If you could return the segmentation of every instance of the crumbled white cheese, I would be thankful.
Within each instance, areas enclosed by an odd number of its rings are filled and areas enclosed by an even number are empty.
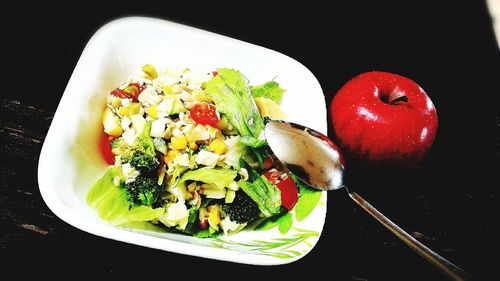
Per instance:
[[[210,131],[206,128],[210,126],[206,126],[199,124],[197,124],[195,128],[193,128],[189,134],[188,133],[187,138],[189,142],[193,142],[201,140],[206,140],[211,138],[211,136]]]
[[[126,116],[122,116],[124,117],[121,120],[121,126],[123,130],[124,131],[128,130],[131,124],[131,120]]]
[[[131,129],[126,129],[122,135],[122,136],[126,143],[130,146],[132,146],[135,141],[136,137],[136,135],[135,131]]]
[[[208,167],[215,167],[219,158],[219,155],[215,153],[204,150],[200,150],[200,151],[197,156],[196,155],[195,161],[197,164],[204,165]]]
[[[238,185],[234,180],[228,187],[230,190],[237,191],[239,190],[239,186]]]
[[[157,105],[156,109],[159,114],[158,113],[158,117],[160,117],[160,113],[164,116],[168,116],[172,110],[173,104],[173,99],[171,98],[165,98]]]
[[[143,105],[150,106],[154,104],[158,104],[162,101],[162,96],[159,95],[154,88],[155,87],[147,86],[141,93],[138,98],[138,99]]]
[[[183,133],[180,129],[176,128],[175,128],[172,133],[173,136],[175,137],[179,137],[179,136],[183,135]]]
[[[125,99],[121,99],[121,103],[123,107],[128,107],[130,104],[130,100],[127,98],[123,98]]]
[[[190,71],[184,74],[185,80],[187,83],[187,87],[192,90],[198,88],[200,88],[203,82],[204,81],[208,80],[207,78],[207,74],[204,72]]]
[[[115,156],[114,155],[115,160],[115,164],[113,165],[117,166],[120,166],[122,164],[121,160],[121,156],[119,155]]]
[[[125,178],[125,183],[128,183],[133,182],[140,173],[133,168],[130,164],[131,163],[126,163],[122,165],[122,172]]]
[[[186,167],[189,167],[189,155],[185,153],[184,153],[175,157],[173,162],[178,165]]]
[[[177,76],[173,75],[169,75],[169,74],[164,72],[160,72],[159,76],[153,81],[153,86],[156,88],[160,88],[160,89],[166,86],[168,86],[177,83],[178,80],[179,82],[178,74]]]
[[[245,147],[240,143],[241,137],[239,136],[232,136],[224,141],[227,147],[227,152],[225,153],[225,157],[223,162],[228,165],[234,167],[239,167],[239,161]]]
[[[238,173],[242,178],[242,179],[246,181],[247,180],[249,179],[249,175],[247,169],[243,168],[240,168],[238,172]]]
[[[239,230],[240,230],[246,226],[246,224],[240,224],[230,220],[229,216],[226,216],[219,224],[221,227],[224,233],[224,234],[228,234],[228,232],[235,232]]]
[[[182,133],[185,135],[188,135],[193,128],[193,124],[188,124],[182,129]]]
[[[163,137],[165,132],[165,126],[167,123],[167,119],[163,118],[160,118],[152,122],[150,135],[153,137]]]
[[[182,229],[186,229],[185,228],[188,222],[189,213],[185,204],[179,201],[180,202],[169,204],[167,208],[165,213],[161,215],[158,219],[159,221],[169,227],[173,227],[177,225]]]
[[[141,134],[144,128],[146,122],[145,118],[141,115],[140,114],[136,114],[131,116],[132,127],[135,131],[137,135]]]
[[[183,101],[192,102],[194,100],[193,96],[188,92],[183,90],[178,94],[178,97]]]

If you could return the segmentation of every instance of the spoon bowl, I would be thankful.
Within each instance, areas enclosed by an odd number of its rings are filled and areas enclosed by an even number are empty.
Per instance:
[[[339,149],[329,138],[314,130],[298,124],[282,121],[271,121],[266,125],[265,130],[266,138],[271,149],[278,159],[292,172],[302,180],[311,186],[321,190],[335,190],[343,187],[344,169],[344,161]]]

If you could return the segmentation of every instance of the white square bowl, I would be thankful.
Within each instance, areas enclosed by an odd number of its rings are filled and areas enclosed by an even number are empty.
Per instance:
[[[307,68],[295,60],[280,53],[258,46],[209,32],[162,20],[139,17],[117,19],[107,24],[95,33],[83,51],[62,97],[43,145],[39,161],[38,180],[41,194],[48,207],[60,218],[75,227],[93,234],[125,242],[178,253],[247,264],[272,265],[292,262],[306,255],[316,244],[322,231],[326,214],[326,192],[323,192],[320,203],[305,220],[298,222],[294,219],[293,228],[284,236],[276,228],[264,231],[245,231],[216,239],[201,239],[174,233],[163,233],[146,230],[129,229],[111,225],[100,219],[92,208],[86,205],[85,198],[88,188],[103,174],[107,167],[99,151],[98,142],[102,132],[101,117],[107,94],[144,64],[151,63],[160,68],[166,67],[187,68],[208,71],[221,67],[238,69],[255,85],[274,79],[286,90],[281,106],[290,120],[313,128],[326,134],[327,130],[325,101],[322,90],[316,78]]]

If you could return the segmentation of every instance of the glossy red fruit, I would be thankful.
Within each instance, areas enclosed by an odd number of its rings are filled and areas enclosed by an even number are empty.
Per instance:
[[[434,141],[438,124],[437,112],[431,100],[423,89],[413,81],[402,76],[384,72],[374,71],[358,75],[344,85],[337,93],[331,103],[331,118],[335,135],[339,144],[349,158],[371,164],[377,164],[384,163],[402,165],[415,165],[426,156]]]

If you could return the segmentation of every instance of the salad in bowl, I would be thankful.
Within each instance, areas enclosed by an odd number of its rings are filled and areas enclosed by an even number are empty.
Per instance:
[[[235,233],[244,229],[265,229],[276,225],[276,221],[288,221],[279,218],[287,218],[303,194],[319,200],[321,192],[306,187],[279,163],[267,145],[264,133],[265,123],[272,119],[284,119],[285,115],[278,106],[284,91],[275,80],[252,87],[245,76],[237,70],[225,68],[200,73],[186,69],[166,69],[159,72],[153,65],[147,64],[123,83],[109,93],[103,112],[102,122],[104,135],[102,150],[109,167],[105,173],[89,190],[86,197],[87,204],[96,210],[100,218],[114,225],[126,226],[137,222],[153,224],[165,230],[203,238]],[[301,219],[305,218],[315,206],[307,201],[307,208],[300,211]],[[291,226],[291,222],[280,225],[280,232],[285,233]],[[311,193],[319,194],[312,197]]]

